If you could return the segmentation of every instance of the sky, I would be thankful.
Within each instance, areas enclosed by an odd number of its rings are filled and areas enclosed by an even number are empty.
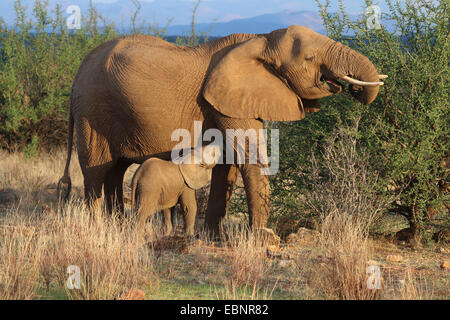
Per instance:
[[[283,11],[316,11],[317,13],[318,8],[315,0],[203,0],[198,9],[196,23],[206,23],[215,21],[220,22],[224,22],[236,19],[247,18],[269,13],[275,13]],[[164,25],[168,19],[173,19],[170,25],[186,24],[190,23],[193,8],[196,0],[134,0],[140,2],[142,6],[141,19],[144,18],[149,22],[157,21],[160,25]],[[134,7],[131,0],[92,0],[100,13],[104,16],[111,22],[115,22],[119,24],[122,16],[129,17],[130,13]],[[0,0],[0,16],[9,24],[14,22],[14,4],[15,0]],[[51,9],[57,4],[61,4],[64,11],[71,5],[78,5],[81,9],[82,14],[87,11],[89,0],[48,0]],[[351,14],[362,14],[364,10],[364,0],[343,0],[347,12]],[[22,0],[22,4],[27,6],[31,10],[34,0]],[[331,0],[331,10],[336,11],[338,7],[338,0]],[[384,0],[375,0],[374,3],[379,5],[382,10],[386,8]],[[326,0],[320,0],[322,3]]]

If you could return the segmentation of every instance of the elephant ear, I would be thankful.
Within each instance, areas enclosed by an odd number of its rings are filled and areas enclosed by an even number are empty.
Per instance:
[[[203,187],[208,184],[211,178],[211,174],[212,170],[207,168],[204,164],[179,164],[179,168],[184,180],[188,187],[195,190]]]
[[[263,37],[258,37],[244,42],[228,52],[212,70],[206,80],[203,92],[204,98],[218,111],[222,114],[233,118],[244,119],[259,119],[277,121],[292,121],[304,119],[305,114],[302,103],[298,96],[264,64],[262,57],[263,53],[267,46],[267,40]]]

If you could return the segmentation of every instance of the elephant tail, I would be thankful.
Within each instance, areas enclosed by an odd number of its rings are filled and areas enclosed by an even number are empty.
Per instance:
[[[73,142],[74,120],[72,113],[72,110],[70,110],[69,120],[68,139],[68,147],[66,165],[64,171],[63,177],[59,181],[57,187],[57,192],[60,200],[61,198],[66,202],[69,198],[72,186],[72,182],[71,182],[69,170],[72,153]]]

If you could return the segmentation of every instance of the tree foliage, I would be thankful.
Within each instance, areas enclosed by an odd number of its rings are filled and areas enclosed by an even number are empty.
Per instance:
[[[304,194],[309,187],[308,177],[311,167],[311,151],[320,159],[326,140],[334,133],[336,128],[347,129],[349,135],[358,136],[358,150],[369,155],[368,169],[380,178],[372,187],[377,193],[395,199],[388,210],[406,216],[410,223],[412,239],[418,240],[429,237],[429,232],[434,213],[440,213],[441,223],[449,227],[448,207],[449,169],[449,133],[450,123],[448,86],[449,72],[449,1],[432,1],[420,0],[403,2],[388,0],[389,12],[384,13],[380,30],[367,28],[366,18],[355,21],[350,20],[341,1],[339,13],[331,13],[329,8],[330,0],[318,1],[321,15],[329,37],[355,49],[368,57],[382,74],[390,75],[375,101],[369,106],[363,105],[345,93],[322,100],[322,110],[297,123],[280,124],[281,150],[281,163],[280,174],[272,180],[275,199],[280,199],[274,206],[282,213],[271,218],[277,220],[288,217],[300,222],[308,213],[299,200],[298,194]],[[388,21],[396,27],[394,31],[383,26],[383,21]],[[358,129],[351,129],[355,119],[360,119]],[[283,202],[296,204],[291,208],[283,206]],[[365,1],[365,7],[372,5],[372,1]],[[286,189],[286,181],[292,184]]]

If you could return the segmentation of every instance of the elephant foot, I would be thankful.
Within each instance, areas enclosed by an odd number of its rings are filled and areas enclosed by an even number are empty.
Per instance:
[[[165,228],[164,235],[165,237],[169,237],[169,236],[173,235],[174,231],[172,228]]]
[[[221,240],[221,234],[219,226],[214,225],[212,226],[208,224],[205,224],[204,229],[209,240],[216,242]]]

